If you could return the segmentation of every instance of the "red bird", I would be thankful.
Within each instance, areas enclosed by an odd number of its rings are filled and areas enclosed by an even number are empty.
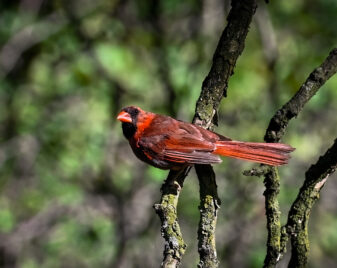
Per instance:
[[[213,164],[222,162],[219,155],[276,166],[286,164],[289,158],[289,153],[295,150],[291,146],[279,143],[259,143],[234,141],[229,138],[190,123],[176,120],[168,116],[160,115],[144,111],[136,106],[131,106],[122,109],[117,118],[122,124],[123,134],[129,141],[131,147],[136,156],[141,160],[153,166],[163,169],[179,169],[187,165],[200,164]]]

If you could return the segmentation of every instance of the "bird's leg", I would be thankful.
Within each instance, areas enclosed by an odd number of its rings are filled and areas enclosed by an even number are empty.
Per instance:
[[[176,170],[170,170],[168,177],[165,181],[161,188],[161,192],[164,194],[170,194],[168,193],[176,194],[181,191],[181,189],[183,186],[184,180],[186,176],[191,168],[191,166],[185,166],[181,168]]]

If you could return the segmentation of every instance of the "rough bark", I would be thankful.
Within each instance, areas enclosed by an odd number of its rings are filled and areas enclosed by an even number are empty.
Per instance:
[[[200,218],[198,230],[198,250],[200,257],[200,261],[198,267],[217,267],[219,263],[217,258],[215,238],[215,234],[217,219],[217,212],[220,204],[220,200],[217,193],[217,187],[216,183],[215,174],[211,166],[209,165],[205,166],[197,165],[195,167],[199,179],[200,191],[200,203],[199,208],[200,214]]]
[[[292,118],[296,117],[303,108],[306,103],[312,98],[326,81],[333,75],[337,72],[337,48],[334,48],[324,62],[311,73],[305,82],[291,99],[279,110],[276,113],[271,120],[268,127],[264,138],[266,142],[279,142],[284,134],[289,122]]]
[[[321,190],[329,176],[337,170],[337,139],[335,139],[334,143],[330,149],[322,156],[319,159],[316,164],[312,165],[305,174],[305,180],[294,203],[293,203],[288,215],[288,221],[284,229],[282,241],[287,242],[287,236],[291,236],[291,243],[292,247],[291,258],[289,263],[289,267],[306,267],[308,258],[309,248],[308,227],[308,223],[311,211],[313,206],[319,197],[320,190]],[[285,247],[285,242],[283,246]]]
[[[227,19],[228,23],[222,34],[213,58],[213,63],[210,71],[203,83],[201,93],[197,102],[195,114],[193,121],[196,124],[206,128],[213,128],[212,123],[217,124],[217,112],[222,96],[227,97],[227,91],[229,78],[234,74],[234,69],[238,58],[241,54],[244,48],[245,40],[249,30],[249,26],[251,22],[257,6],[255,0],[248,0],[246,1],[232,1],[232,7]],[[219,261],[217,260],[215,240],[215,235],[217,216],[217,212],[220,202],[217,193],[217,188],[215,176],[213,169],[210,165],[195,165],[199,181],[200,189],[200,219],[198,231],[198,249],[200,258],[199,267],[218,267]]]
[[[305,105],[317,92],[328,79],[337,72],[337,49],[335,48],[330,53],[323,63],[313,71],[295,95],[280,109],[276,113],[271,120],[268,127],[264,138],[266,142],[279,142],[285,133],[287,127],[290,120],[298,115]],[[287,236],[284,228],[281,229],[279,204],[277,198],[280,188],[280,180],[275,167],[263,167],[262,169],[245,172],[245,175],[264,175],[264,182],[266,189],[264,193],[265,197],[265,202],[267,222],[268,237],[267,240],[267,252],[264,263],[264,267],[274,267],[280,259],[285,250]],[[293,254],[298,254],[295,252],[307,252],[307,250],[300,250],[301,244],[294,242]],[[300,236],[305,234],[304,230],[300,235]],[[306,258],[304,255],[300,258]]]
[[[217,111],[222,97],[227,95],[227,90],[229,78],[233,75],[233,71],[237,60],[243,51],[246,37],[249,30],[249,26],[256,9],[256,0],[233,0],[231,4],[232,8],[227,19],[228,23],[222,34],[215,52],[213,58],[211,69],[209,73],[203,82],[200,96],[197,102],[193,123],[201,126],[205,128],[212,128],[213,124],[217,124]],[[216,256],[215,235],[216,217],[219,204],[214,173],[210,165],[197,166],[197,170],[200,186],[200,221],[198,233],[200,260],[199,267],[218,267],[218,261]],[[171,238],[163,233],[166,244],[164,251],[164,256],[163,267],[176,267],[180,265],[182,250],[177,256],[177,250],[169,242]],[[165,182],[162,187],[163,194],[161,199],[161,203],[155,205],[156,211],[160,215],[161,206],[175,207],[179,196],[179,192],[173,193],[169,191],[170,186]],[[179,185],[182,187],[183,182],[189,170],[185,169],[182,173]],[[171,223],[170,218],[165,218],[167,214],[162,214],[162,231],[165,223]],[[168,178],[171,178],[175,176],[174,172],[170,172]],[[174,226],[179,226],[177,220],[173,220]],[[180,233],[178,234],[179,240],[183,241]],[[171,266],[165,265],[169,262]],[[171,195],[171,199],[170,197],[165,195]],[[176,213],[176,209],[172,212]],[[168,227],[173,229],[173,226]]]
[[[162,186],[162,195],[160,203],[154,205],[154,209],[160,218],[161,222],[161,231],[162,235],[165,240],[164,254],[164,258],[161,266],[169,268],[177,267],[180,265],[181,259],[185,252],[186,246],[181,233],[177,215],[177,206],[180,193],[183,186],[184,180],[188,173],[191,168],[187,168],[184,170],[179,172],[173,171],[170,172],[168,177]]]
[[[234,69],[238,58],[241,54],[244,48],[246,36],[249,30],[249,26],[251,22],[257,6],[255,0],[244,0],[246,1],[233,0],[231,4],[232,7],[227,19],[228,23],[222,34],[215,52],[211,69],[209,73],[203,82],[201,93],[197,102],[195,114],[193,121],[194,123],[207,128],[211,127],[212,118],[215,124],[217,124],[217,118],[216,114],[221,100],[223,96],[227,97],[227,91],[229,78],[234,74]]]
[[[274,267],[278,261],[280,257],[280,246],[281,228],[279,203],[277,198],[280,190],[280,181],[278,173],[276,167],[270,167],[268,171],[265,174],[264,184],[266,188],[264,192],[265,200],[265,204],[267,223],[268,236],[267,237],[267,252],[266,257],[264,263],[264,267]]]

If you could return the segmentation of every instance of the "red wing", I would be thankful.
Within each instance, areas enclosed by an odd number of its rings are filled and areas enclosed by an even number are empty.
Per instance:
[[[163,155],[164,159],[170,161],[178,163],[197,164],[208,164],[221,163],[222,161],[219,156],[215,155],[210,152],[199,151],[185,152],[169,150],[164,150]]]
[[[193,164],[207,164],[218,163],[222,162],[219,156],[211,153],[215,150],[215,145],[211,142],[201,139],[203,140],[196,139],[194,135],[186,134],[182,136],[173,135],[173,137],[165,141],[165,148],[163,152],[165,159],[175,162],[184,160],[186,163]]]
[[[221,163],[221,160],[219,156],[211,153],[216,149],[214,143],[219,140],[228,139],[217,134],[192,124],[180,121],[164,116],[157,116],[152,122],[150,127],[144,132],[140,142],[141,142],[144,148],[149,148],[148,152],[154,157],[158,157],[164,160],[178,163],[199,164],[204,164]]]
[[[219,163],[222,161],[218,155],[212,154],[216,146],[212,143],[204,140],[197,140],[194,136],[185,133],[183,136],[179,135],[162,135],[147,137],[143,137],[141,140],[140,145],[149,149],[148,152],[150,154],[154,157],[158,157],[165,160],[178,163],[197,164],[206,164]]]

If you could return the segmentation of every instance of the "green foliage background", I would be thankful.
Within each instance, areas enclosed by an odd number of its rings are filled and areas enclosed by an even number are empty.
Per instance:
[[[203,80],[209,70],[213,53],[224,26],[229,4],[220,0],[158,1],[81,0],[77,1],[43,0],[1,1],[0,7],[0,262],[5,268],[14,263],[19,267],[157,267],[161,261],[163,241],[160,235],[160,223],[151,206],[160,198],[160,186],[168,173],[148,166],[137,160],[122,135],[120,125],[115,119],[119,110],[125,105],[138,105],[147,110],[170,115],[186,121],[191,120]],[[263,21],[262,26],[255,20],[252,24],[244,52],[238,61],[234,76],[230,80],[227,98],[222,101],[217,131],[238,140],[261,141],[269,121],[274,112],[295,93],[311,71],[322,62],[337,42],[337,2],[332,0],[310,1],[273,1],[269,4],[258,3],[268,16],[257,14]],[[241,172],[255,165],[225,158],[223,163],[215,167],[222,206],[218,217],[217,244],[221,267],[261,267],[264,258],[266,234],[264,213],[263,184],[261,180],[243,176]],[[305,171],[330,147],[337,134],[337,77],[333,77],[308,104],[298,118],[291,122],[283,141],[297,148],[289,165],[280,168],[282,187],[280,195],[283,222],[303,180]],[[314,208],[310,223],[311,250],[309,267],[332,267],[337,265],[337,214],[336,175],[332,175],[322,192],[320,200]],[[185,240],[189,246],[182,267],[195,267],[197,263],[196,234],[198,219],[198,181],[192,172],[187,179],[179,203],[179,218]],[[265,55],[269,45],[261,42],[262,33],[277,38],[270,58]],[[273,27],[268,33],[264,27],[270,21]]]

